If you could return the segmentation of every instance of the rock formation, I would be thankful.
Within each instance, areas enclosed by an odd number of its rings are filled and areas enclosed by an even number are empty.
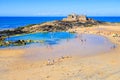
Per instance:
[[[10,30],[0,31],[0,34],[7,35],[7,36],[19,34],[27,33],[40,32],[45,32],[43,31],[47,32],[46,31],[50,32],[61,31],[67,31],[69,29],[73,28],[74,26],[81,27],[90,27],[99,23],[99,22],[94,20],[90,18],[87,18],[87,17],[83,15],[79,16],[81,15],[72,14],[70,15],[66,18],[62,19],[64,20],[59,21],[45,22],[46,23],[36,24],[30,25],[22,27],[17,28],[13,30]]]

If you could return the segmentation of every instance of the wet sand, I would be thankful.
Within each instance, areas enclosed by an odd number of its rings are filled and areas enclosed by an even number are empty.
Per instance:
[[[99,27],[81,28],[76,28],[68,31],[75,31],[80,34],[80,33],[95,34],[104,36],[108,38],[109,40],[117,45],[117,47],[112,49],[111,51],[95,55],[82,57],[78,56],[67,56],[59,58],[57,58],[53,61],[46,61],[48,60],[40,61],[26,61],[25,59],[21,59],[21,55],[22,57],[24,54],[24,50],[15,50],[13,51],[9,50],[3,51],[5,50],[0,50],[0,79],[3,80],[120,80],[120,37],[113,37],[113,34],[116,33],[120,35],[120,25],[99,25]],[[51,62],[50,63],[50,64],[47,63]],[[9,52],[9,56],[8,54]],[[13,55],[10,55],[11,54]]]
[[[70,39],[69,40],[67,39],[59,41],[59,43],[55,45],[51,45],[47,46],[47,45],[40,46],[40,44],[36,43],[38,44],[33,44],[29,46],[31,46],[29,49],[29,47],[25,49],[24,48],[26,54],[25,54],[21,57],[24,58],[26,60],[30,60],[28,61],[33,60],[31,61],[35,60],[33,61],[40,60],[45,60],[59,58],[63,56],[82,56],[80,57],[86,56],[90,56],[105,52],[107,52],[111,50],[111,48],[113,45],[110,41],[102,36],[87,34],[82,34],[78,34],[76,38]],[[78,36],[80,35],[80,37]]]

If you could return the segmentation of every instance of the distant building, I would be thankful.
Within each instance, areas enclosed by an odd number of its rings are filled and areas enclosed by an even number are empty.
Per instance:
[[[68,16],[68,17],[63,19],[63,21],[73,21],[86,22],[88,20],[86,16],[85,15],[81,15],[71,14],[69,15]]]

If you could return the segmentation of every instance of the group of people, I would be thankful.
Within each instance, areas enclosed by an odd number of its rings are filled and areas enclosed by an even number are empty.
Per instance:
[[[81,34],[77,35],[76,38],[78,38],[83,45],[84,42],[85,44],[87,40],[84,38],[83,39],[83,35]]]
[[[48,59],[47,61],[47,65],[53,65],[57,62],[61,62],[63,60],[67,58],[71,58],[71,56],[61,56],[60,58],[56,59]]]

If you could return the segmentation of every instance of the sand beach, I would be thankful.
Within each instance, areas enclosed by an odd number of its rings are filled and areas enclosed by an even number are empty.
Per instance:
[[[43,60],[39,61],[27,61],[24,59],[20,57],[24,55],[24,54],[28,54],[30,53],[25,53],[25,50],[23,49],[16,49],[12,50],[8,49],[1,49],[0,52],[0,80],[120,80],[120,37],[118,36],[113,36],[116,34],[120,35],[120,26],[119,24],[116,24],[112,25],[101,25],[92,27],[76,28],[68,30],[70,31],[74,31],[78,33],[79,35],[80,33],[93,34],[100,35],[106,37],[112,42],[117,45],[116,46],[116,47],[107,52],[90,56],[83,56],[85,57],[77,56],[67,56],[61,57],[54,59],[54,61]],[[50,64],[47,63],[51,62],[50,63]]]

